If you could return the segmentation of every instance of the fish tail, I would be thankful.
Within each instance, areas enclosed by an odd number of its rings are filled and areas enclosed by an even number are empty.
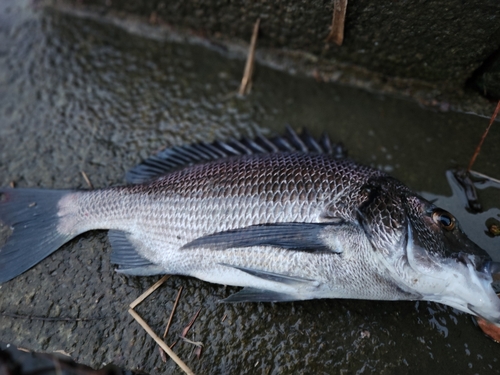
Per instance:
[[[6,241],[3,235],[0,236],[0,243],[5,242],[0,248],[0,283],[8,281],[24,272],[41,261],[79,233],[61,233],[58,227],[60,219],[59,215],[58,202],[72,191],[64,190],[20,189],[0,188],[0,222],[10,227],[11,232]]]

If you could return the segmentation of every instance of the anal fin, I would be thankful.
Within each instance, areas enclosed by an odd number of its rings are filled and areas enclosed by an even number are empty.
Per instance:
[[[221,301],[225,303],[250,302],[281,302],[292,301],[297,300],[297,298],[287,294],[257,288],[245,287],[240,291],[232,295]]]
[[[113,250],[111,256],[111,263],[119,265],[117,272],[129,275],[144,276],[150,276],[165,273],[162,268],[139,255],[135,246],[130,239],[130,233],[117,230],[111,230],[107,233]]]
[[[301,299],[294,295],[266,289],[249,287],[245,287],[245,288],[223,300],[222,302],[227,302],[231,303],[236,302],[279,302],[292,301]],[[270,282],[292,286],[302,287],[306,285],[313,287],[318,287],[320,283],[318,281],[297,276],[281,274],[273,272],[251,268],[243,267],[222,263],[219,264],[236,269],[263,280]]]
[[[293,276],[287,275],[261,270],[256,269],[237,266],[232,265],[224,263],[218,263],[221,265],[237,269],[241,271],[256,277],[269,281],[286,284],[286,285],[301,284],[318,284],[315,280],[304,278],[297,276]]]

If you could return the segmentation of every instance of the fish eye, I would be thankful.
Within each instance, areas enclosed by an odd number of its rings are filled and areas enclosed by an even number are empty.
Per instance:
[[[434,222],[444,229],[450,231],[454,229],[456,221],[454,217],[449,213],[445,211],[441,210],[437,210],[432,213],[432,218]]]

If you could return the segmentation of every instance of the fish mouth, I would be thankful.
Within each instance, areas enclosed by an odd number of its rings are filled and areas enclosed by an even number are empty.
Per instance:
[[[473,314],[484,319],[488,321],[496,324],[500,324],[500,317],[493,317],[483,313],[473,305],[472,304],[468,304],[467,307]]]
[[[484,292],[489,296],[489,308],[485,308],[490,312],[486,312],[484,309],[485,306],[480,307],[470,303],[467,304],[467,308],[475,315],[496,324],[500,324],[500,301],[494,291],[492,284],[493,280],[500,280],[500,262],[496,262],[489,260],[481,259],[482,263],[476,263],[475,266],[476,271],[475,273],[478,277],[483,287]],[[470,262],[471,266],[474,266],[474,263]],[[470,261],[469,257],[466,258]]]
[[[413,270],[417,283],[407,285],[421,294],[424,300],[442,303],[467,313],[479,316],[493,323],[500,323],[500,301],[492,287],[493,278],[500,275],[500,263],[492,261],[490,257],[477,251],[471,252],[467,251],[473,244],[462,247],[462,251],[453,246],[457,250],[447,254],[437,254],[427,250],[420,242],[410,223],[408,223],[406,257],[408,266]]]
[[[443,264],[448,259],[452,260],[456,263],[476,271],[479,277],[491,282],[494,276],[500,277],[500,262],[494,262],[488,254],[467,238],[465,242],[462,238],[460,241],[452,240],[448,243],[450,250],[447,254],[441,254],[433,253],[419,242],[418,235],[409,221],[407,224],[407,231],[405,240],[406,254],[410,265],[415,271],[429,274],[433,274],[437,271],[442,270]]]

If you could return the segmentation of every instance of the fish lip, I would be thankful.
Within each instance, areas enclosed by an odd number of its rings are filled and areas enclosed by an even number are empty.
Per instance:
[[[474,314],[477,316],[482,318],[488,321],[496,324],[500,324],[500,317],[495,318],[484,315],[479,312],[475,309],[475,306],[469,303],[468,305],[467,303],[467,308]]]

